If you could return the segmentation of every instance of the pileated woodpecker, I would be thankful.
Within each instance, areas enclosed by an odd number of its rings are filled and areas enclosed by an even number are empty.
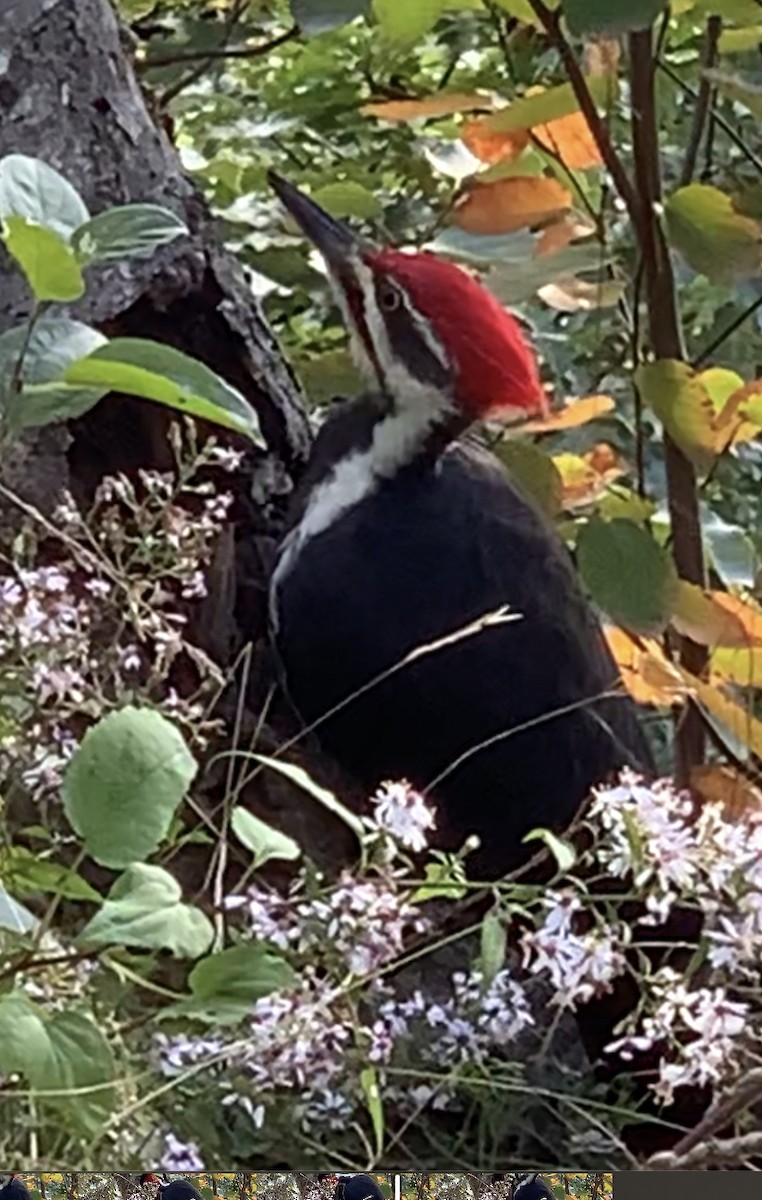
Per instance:
[[[358,1174],[354,1175],[336,1175],[336,1184],[334,1192],[334,1200],[384,1200],[381,1190],[376,1182],[368,1174]]]
[[[0,1188],[0,1200],[30,1200],[30,1193],[23,1181],[15,1174],[11,1174],[4,1186]]]
[[[478,833],[483,846],[469,861],[470,870],[499,875],[527,856],[521,841],[532,828],[567,826],[592,787],[625,763],[647,771],[651,762],[632,703],[620,693],[618,672],[593,611],[581,591],[570,556],[543,515],[510,481],[496,458],[463,436],[473,423],[506,409],[526,417],[546,410],[536,361],[517,322],[469,273],[428,253],[409,254],[363,242],[292,185],[271,172],[270,185],[323,258],[350,332],[355,360],[373,385],[373,393],[340,406],[319,431],[276,562],[271,584],[271,621],[287,692],[296,708],[337,761],[368,786],[403,778],[419,789],[430,789],[437,803],[440,848],[458,849],[468,834]],[[482,621],[507,605],[519,619]],[[395,665],[421,647],[430,648],[394,671]]]
[[[531,1173],[519,1178],[515,1183],[512,1193],[512,1200],[555,1200],[554,1194],[545,1182],[540,1178],[539,1173]]]
[[[156,1193],[157,1200],[204,1200],[197,1188],[188,1179],[180,1179],[169,1182],[161,1180],[156,1174],[146,1173],[140,1176],[140,1187],[150,1184],[156,1185]]]

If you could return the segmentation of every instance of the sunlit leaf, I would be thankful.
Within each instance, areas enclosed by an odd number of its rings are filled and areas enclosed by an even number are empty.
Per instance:
[[[584,115],[580,111],[566,115],[550,122],[533,126],[531,132],[533,137],[543,149],[551,153],[570,170],[580,170],[600,166],[602,161],[599,149]]]
[[[474,110],[488,110],[494,108],[494,101],[491,93],[449,93],[444,92],[424,97],[409,99],[375,101],[363,105],[361,112],[366,115],[390,122],[406,122],[426,118],[437,118]]]
[[[513,232],[529,226],[535,226],[562,215],[571,205],[571,195],[557,180],[541,176],[525,176],[505,179],[489,184],[476,183],[464,194],[455,207],[452,220],[455,225],[469,233],[490,235]]]
[[[718,602],[722,594],[706,590],[681,579],[678,584],[673,606],[672,623],[679,633],[702,645],[731,647],[748,646],[749,636],[743,623],[731,610]],[[760,617],[760,632],[762,635],[762,617]]]
[[[492,132],[505,132],[530,129],[580,111],[576,94],[570,82],[552,88],[523,97],[485,119],[485,123]],[[586,83],[594,100],[604,103],[609,99],[612,83],[608,75],[596,75],[587,76]]]
[[[73,301],[82,296],[85,288],[84,281],[76,256],[60,235],[51,229],[28,221],[24,218],[12,216],[3,219],[3,239],[8,250],[22,270],[37,301]]]
[[[738,29],[724,28],[721,32],[718,45],[721,54],[744,53],[754,49],[762,43],[762,24]]]
[[[145,255],[189,232],[186,225],[171,211],[161,206],[152,204],[131,204],[110,208],[96,215],[77,229],[72,238],[72,247],[82,262],[88,263],[94,261],[103,262],[117,260],[130,256]]]
[[[329,183],[313,192],[313,200],[335,218],[355,217],[361,219],[373,219],[381,216],[382,208],[379,200],[371,191],[360,184],[350,180]]]
[[[702,470],[707,470],[716,457],[715,410],[710,398],[700,379],[687,364],[676,360],[658,360],[654,362],[642,364],[635,372],[635,381],[644,401],[654,412],[683,453]]]
[[[629,694],[640,704],[667,707],[683,701],[688,690],[686,683],[678,668],[667,658],[662,647],[656,639],[641,636],[637,637],[619,627],[606,624],[604,628],[605,637]]]
[[[522,425],[522,432],[531,433],[551,433],[581,426],[614,411],[615,403],[611,397],[603,395],[593,395],[578,399],[569,399],[562,408],[553,412],[546,418],[531,421]]]
[[[66,382],[105,388],[133,395],[156,402],[242,433],[262,445],[256,414],[242,394],[204,365],[170,346],[136,338],[116,338],[67,368],[65,375]]]
[[[734,208],[731,198],[717,188],[710,185],[695,183],[678,189],[669,196],[665,204],[665,215],[670,239],[691,267],[711,280],[722,282],[758,274],[762,263],[761,229],[756,221],[737,212]]]

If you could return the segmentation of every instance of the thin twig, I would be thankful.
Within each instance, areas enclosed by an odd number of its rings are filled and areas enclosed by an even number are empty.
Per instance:
[[[710,1139],[700,1146],[683,1155],[678,1155],[673,1152],[664,1152],[654,1155],[646,1164],[647,1169],[658,1171],[694,1171],[703,1169],[740,1167],[750,1160],[762,1155],[762,1132],[753,1132],[728,1139]]]
[[[716,90],[708,77],[702,73],[701,79],[694,109],[692,125],[680,178],[680,186],[687,186],[691,181],[695,173],[697,159],[708,116],[710,112],[714,94]],[[702,65],[704,70],[713,68],[718,58],[718,47],[722,24],[722,17],[713,14],[707,19]]]
[[[691,366],[696,369],[703,365],[728,338],[749,318],[762,306],[762,294],[754,299],[732,322],[705,347],[701,351],[696,358],[692,361]]]
[[[260,43],[255,46],[248,46],[227,48],[223,46],[213,50],[179,50],[144,59],[138,65],[140,70],[166,67],[179,64],[203,61],[206,66],[217,59],[250,59],[265,55],[285,42],[297,36],[300,32],[298,25],[265,43]]]
[[[690,1158],[692,1152],[705,1153],[711,1144],[699,1145],[725,1126],[737,1115],[759,1100],[762,1095],[762,1068],[756,1068],[749,1071],[731,1092],[715,1101],[695,1127],[677,1142],[670,1154],[677,1159]],[[739,1138],[714,1143],[714,1152],[723,1145],[726,1152],[736,1153],[738,1145],[743,1139]],[[747,1151],[739,1161],[762,1151],[762,1134],[756,1133],[758,1140],[755,1151]],[[681,1163],[676,1169],[690,1169]],[[653,1157],[649,1162],[649,1166],[654,1163]],[[666,1169],[660,1166],[653,1169]],[[656,1158],[665,1157],[657,1154]]]
[[[727,120],[719,113],[716,103],[711,105],[712,119],[724,132],[744,156],[750,164],[754,166],[758,173],[762,174],[762,160],[746,144],[741,136]],[[687,95],[698,101],[699,92],[689,84],[683,80],[673,68],[661,58],[656,65],[665,74]]]
[[[550,10],[542,0],[527,0],[544,28],[549,40],[559,54],[581,110],[607,169],[635,227],[639,229],[641,206],[640,199],[612,143],[606,123],[602,120],[579,63],[561,29],[559,10]]]

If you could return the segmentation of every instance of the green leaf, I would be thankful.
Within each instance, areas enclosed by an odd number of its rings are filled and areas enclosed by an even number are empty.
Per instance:
[[[343,25],[361,16],[369,16],[371,5],[369,0],[291,0],[291,8],[293,19],[303,33],[310,34],[318,34]]]
[[[507,939],[507,932],[505,922],[497,912],[489,912],[484,915],[481,927],[480,967],[484,986],[489,987],[505,963]]]
[[[257,761],[283,775],[305,791],[331,812],[342,820],[361,841],[364,835],[364,827],[362,821],[339,801],[331,791],[318,785],[303,769],[291,763],[281,761],[277,759],[255,754],[251,756]]]
[[[64,809],[71,824],[83,841],[89,854],[101,865],[120,868],[147,858],[167,835],[173,817],[197,772],[197,764],[178,729],[158,712],[147,708],[126,707],[105,717],[89,730],[68,765],[63,784]]]
[[[183,903],[180,886],[168,872],[153,864],[133,863],[116,881],[101,908],[81,932],[78,939],[84,945],[116,945],[169,951],[177,957],[196,958],[208,950],[214,937],[214,929],[208,917],[196,907]]]
[[[562,12],[571,33],[575,36],[582,36],[592,33],[619,33],[650,28],[655,20],[667,7],[668,0],[562,0]]]
[[[4,223],[10,217],[17,217],[45,227],[55,233],[67,244],[77,228],[89,219],[89,212],[79,193],[55,170],[40,160],[19,154],[11,154],[0,160],[0,218]]]
[[[445,862],[430,862],[425,866],[424,878],[425,882],[411,895],[411,903],[423,903],[439,897],[443,897],[453,900],[462,899],[467,893],[468,889],[464,884],[462,875],[454,875],[451,866]]]
[[[26,907],[18,902],[4,888],[0,883],[0,929],[4,929],[18,935],[22,935],[33,931],[38,927],[39,921]]]
[[[483,120],[483,126],[493,132],[507,132],[531,128],[579,111],[579,104],[571,83],[564,83],[537,94],[526,96],[503,108]],[[586,82],[593,98],[597,103],[605,104],[609,99],[613,81],[608,75],[597,74],[586,77]]]
[[[551,457],[531,442],[510,439],[501,441],[495,448],[495,452],[507,469],[510,476],[527,495],[545,512],[552,517],[560,512],[563,495],[563,481],[561,475]]]
[[[565,839],[559,837],[551,831],[543,828],[533,830],[522,839],[526,843],[533,841],[542,841],[550,851],[556,862],[559,874],[565,874],[569,872],[577,860],[577,854],[573,845]]]
[[[7,1074],[18,1073],[26,1080],[30,1088],[39,1093],[38,1102],[55,1107],[66,1124],[87,1133],[94,1133],[115,1105],[114,1064],[108,1043],[93,1021],[78,1012],[46,1012],[21,993],[14,992],[0,1000],[0,1072]],[[68,1094],[55,1097],[43,1093],[64,1092]]]
[[[539,20],[528,0],[495,0],[496,6],[511,16],[527,24],[540,25]],[[552,10],[557,9],[561,0],[546,0],[546,7]]]
[[[15,893],[27,895],[39,892],[52,893],[74,901],[85,901],[91,903],[101,903],[102,896],[75,871],[63,864],[50,861],[21,846],[10,846],[2,859],[2,874],[7,881],[12,883]]]
[[[691,267],[712,281],[727,282],[737,278],[758,275],[762,263],[762,245],[759,226],[756,221],[737,212],[734,208],[731,198],[716,188],[705,184],[692,184],[674,191],[665,202],[666,221],[670,240]]]
[[[244,434],[259,445],[263,445],[256,414],[243,395],[204,365],[170,346],[138,338],[119,338],[113,340],[69,367],[64,375],[67,382],[118,391],[148,399]]]
[[[72,238],[72,246],[80,260],[85,263],[96,261],[102,262],[122,259],[129,256],[140,256],[150,254],[153,250],[189,233],[187,226],[173,212],[158,205],[150,204],[134,204],[114,207],[104,211],[87,221],[76,230]]]
[[[85,290],[83,277],[75,255],[66,243],[56,232],[39,224],[33,223],[22,217],[10,216],[3,220],[3,239],[9,252],[20,266],[37,301],[72,301],[81,297]]]
[[[723,29],[720,35],[718,46],[721,54],[744,53],[754,49],[762,43],[762,25],[753,25],[753,26],[737,29]],[[756,15],[760,15],[759,9]]]
[[[368,189],[360,184],[349,180],[328,184],[316,190],[313,195],[313,200],[335,218],[355,217],[359,219],[368,220],[380,217],[383,210],[378,198]]]
[[[231,816],[231,827],[238,840],[253,854],[257,868],[272,859],[293,860],[299,858],[302,852],[298,844],[292,839],[267,824],[242,807],[236,805]]]
[[[370,1116],[374,1134],[376,1156],[379,1160],[383,1157],[385,1126],[382,1095],[375,1067],[370,1066],[363,1069],[360,1073],[360,1083],[368,1112]]]
[[[27,338],[27,326],[18,326],[0,335],[0,397],[4,397],[4,416],[11,430],[48,424],[52,421],[70,419],[88,410],[104,395],[107,389],[87,389],[71,387],[63,383],[64,372],[70,364],[105,343],[107,339],[96,330],[78,321],[46,315],[36,321],[24,353],[23,374],[24,385],[20,395],[9,395],[10,381]]]
[[[432,29],[447,6],[447,0],[417,0],[407,3],[402,0],[372,0],[372,7],[382,36],[390,42],[403,46],[412,46]]]
[[[305,392],[312,404],[327,403],[337,397],[358,395],[362,389],[362,380],[348,350],[337,349],[327,351],[321,354],[295,359],[292,365],[301,382]]]
[[[654,633],[662,631],[668,622],[678,578],[670,556],[644,528],[628,520],[618,519],[608,522],[593,517],[580,531],[577,542],[577,562],[583,580],[595,602],[617,623],[635,632]]]
[[[192,995],[167,1009],[163,1015],[169,1018],[181,1016],[222,1024],[236,1023],[245,1017],[258,999],[273,992],[293,987],[298,979],[296,972],[284,959],[260,945],[243,944],[227,949],[203,959],[195,966],[189,977],[189,984]]]
[[[645,524],[654,514],[656,506],[653,501],[619,484],[611,484],[596,505],[600,516],[607,520],[618,518],[628,519],[638,524]]]

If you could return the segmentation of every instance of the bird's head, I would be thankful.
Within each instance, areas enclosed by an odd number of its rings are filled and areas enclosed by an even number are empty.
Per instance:
[[[323,258],[350,332],[355,360],[369,382],[394,404],[423,403],[448,411],[463,425],[494,416],[508,420],[527,419],[547,412],[547,399],[540,380],[536,359],[518,322],[470,273],[429,253],[407,253],[366,243],[286,180],[271,172],[268,178],[276,194]]]

